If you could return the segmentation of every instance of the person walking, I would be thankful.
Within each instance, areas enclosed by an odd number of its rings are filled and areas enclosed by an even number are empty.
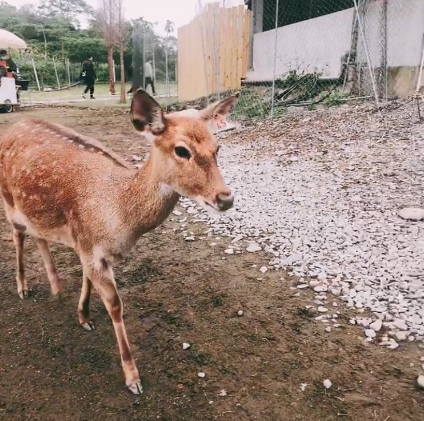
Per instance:
[[[90,99],[95,99],[94,94],[94,85],[96,81],[96,75],[93,62],[93,57],[90,55],[87,60],[83,63],[82,74],[81,72],[82,79],[83,79],[86,86],[85,90],[83,92],[82,96],[85,100],[86,99],[86,95],[90,90]]]
[[[144,70],[145,90],[147,91],[148,84],[149,85],[151,85],[153,96],[155,96],[156,95],[155,90],[152,64],[151,60],[149,60],[145,63]]]

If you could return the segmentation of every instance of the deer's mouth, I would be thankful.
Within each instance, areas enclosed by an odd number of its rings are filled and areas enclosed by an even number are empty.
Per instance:
[[[214,214],[222,214],[229,210],[231,207],[232,209],[232,203],[231,205],[227,204],[223,206],[219,203],[213,203],[202,199],[201,201],[197,201],[203,206],[203,208],[210,212]]]

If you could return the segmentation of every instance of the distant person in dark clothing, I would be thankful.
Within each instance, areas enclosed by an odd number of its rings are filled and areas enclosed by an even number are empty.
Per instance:
[[[96,75],[93,63],[93,57],[90,55],[87,60],[83,63],[83,66],[81,75],[86,87],[82,95],[82,96],[85,100],[87,94],[89,90],[90,92],[90,99],[95,99],[94,94],[94,85],[96,81]]]

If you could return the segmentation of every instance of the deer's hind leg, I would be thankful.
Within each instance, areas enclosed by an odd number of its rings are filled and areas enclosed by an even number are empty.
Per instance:
[[[48,244],[46,240],[41,239],[37,239],[36,242],[41,255],[45,265],[46,270],[51,287],[51,291],[52,295],[61,299],[63,298],[63,289],[62,284],[58,275],[57,270],[50,252]]]
[[[28,298],[28,286],[24,271],[24,265],[23,261],[24,251],[24,244],[26,235],[22,232],[13,227],[13,239],[15,246],[16,250],[17,272],[16,278],[18,295],[22,299]]]

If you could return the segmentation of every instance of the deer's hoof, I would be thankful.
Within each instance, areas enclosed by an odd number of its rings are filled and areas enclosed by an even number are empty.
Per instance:
[[[137,382],[127,385],[127,386],[131,393],[135,394],[133,395],[138,395],[143,394],[143,390],[142,386],[141,381],[137,381]]]
[[[95,330],[95,326],[93,322],[89,321],[90,322],[81,323],[82,328],[86,331],[91,332],[89,331],[93,331]]]
[[[29,291],[27,290],[23,290],[19,292],[18,293],[19,297],[22,299],[28,299],[29,295]]]
[[[63,291],[60,291],[58,292],[54,294],[53,293],[53,298],[57,300],[60,304],[61,303],[65,300],[65,295]]]

